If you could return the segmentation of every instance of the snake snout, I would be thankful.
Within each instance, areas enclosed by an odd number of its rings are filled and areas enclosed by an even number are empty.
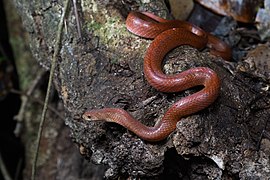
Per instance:
[[[82,117],[84,120],[92,121],[97,120],[99,119],[93,115],[88,113],[89,112],[87,112],[83,114]]]

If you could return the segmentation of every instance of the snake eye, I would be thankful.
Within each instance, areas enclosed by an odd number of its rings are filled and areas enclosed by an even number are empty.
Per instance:
[[[93,118],[91,115],[83,114],[82,118],[86,120],[87,120],[91,121]]]

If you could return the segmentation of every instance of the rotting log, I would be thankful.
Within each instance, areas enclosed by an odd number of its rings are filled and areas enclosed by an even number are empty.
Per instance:
[[[166,73],[176,73],[192,67],[203,66],[209,67],[216,71],[222,81],[222,87],[218,99],[208,108],[193,115],[181,119],[177,125],[177,129],[166,140],[155,143],[150,143],[142,140],[124,128],[114,123],[98,122],[86,122],[80,117],[87,109],[109,107],[115,107],[122,108],[128,111],[136,118],[145,124],[152,126],[161,118],[171,104],[183,96],[187,96],[199,89],[195,88],[181,93],[168,94],[159,92],[149,86],[143,75],[143,59],[146,49],[151,41],[136,36],[126,31],[125,20],[129,11],[134,10],[146,10],[155,12],[164,17],[168,17],[168,11],[163,1],[116,1],[86,0],[77,2],[79,22],[81,26],[82,38],[79,37],[75,15],[74,6],[70,7],[69,14],[63,36],[61,51],[58,61],[54,85],[64,103],[66,112],[65,123],[69,127],[73,141],[77,144],[82,155],[97,164],[105,164],[108,168],[105,174],[105,178],[128,177],[146,177],[150,178],[171,177],[179,178],[188,177],[192,179],[202,178],[215,179],[229,179],[235,177],[245,179],[268,178],[270,169],[269,154],[269,140],[260,141],[261,133],[268,130],[266,126],[269,119],[269,91],[264,87],[269,87],[269,80],[252,74],[255,70],[249,63],[244,61],[240,63],[226,62],[219,58],[210,55],[206,51],[200,52],[190,47],[179,47],[168,55],[164,67]],[[62,11],[63,1],[14,1],[26,30],[30,35],[30,44],[33,55],[44,68],[49,69],[53,52],[57,27]]]

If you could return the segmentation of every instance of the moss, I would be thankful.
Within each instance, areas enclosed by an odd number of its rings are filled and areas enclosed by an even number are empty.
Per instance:
[[[118,62],[118,58],[114,58],[112,59],[111,60],[112,65],[113,64],[117,64]]]
[[[93,23],[89,23],[88,26],[89,29],[95,31],[99,30],[102,26],[102,24],[97,22],[91,22]]]
[[[119,36],[125,36],[126,33],[127,35],[127,31],[124,25],[121,21],[121,20],[115,17],[109,17],[105,23],[102,23],[94,21],[89,22],[87,25],[88,30],[93,32],[95,36],[98,36],[103,44],[110,45],[111,45],[114,47],[118,44],[119,40]]]

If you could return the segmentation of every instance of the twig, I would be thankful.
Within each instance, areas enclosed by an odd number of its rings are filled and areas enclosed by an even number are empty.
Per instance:
[[[0,169],[3,176],[5,180],[12,180],[12,179],[9,173],[8,172],[3,160],[1,152],[0,153]]]
[[[39,72],[34,80],[31,84],[26,93],[24,96],[21,96],[21,100],[22,100],[21,106],[19,112],[15,117],[14,115],[14,120],[18,121],[17,122],[14,132],[14,133],[18,138],[20,134],[21,133],[23,121],[27,103],[28,103],[28,98],[32,96],[31,95],[39,82],[40,82],[40,80],[43,76],[45,73],[45,71],[39,71]],[[11,92],[14,93],[22,95],[24,93],[20,93],[20,92],[13,89],[11,89]]]
[[[23,158],[20,158],[18,162],[15,175],[14,180],[19,180],[20,174],[21,170],[22,172],[23,162]]]
[[[76,0],[73,0],[74,12],[77,26],[78,36],[79,34],[79,39],[82,39],[81,26],[79,19],[79,17],[78,13]]]
[[[58,27],[56,40],[54,52],[51,64],[49,79],[46,95],[40,122],[38,134],[36,142],[36,147],[33,161],[32,168],[32,172],[31,179],[34,180],[35,180],[36,170],[36,166],[38,157],[40,142],[42,134],[44,124],[46,115],[46,110],[47,112],[48,105],[51,89],[54,73],[56,67],[56,63],[61,47],[60,49],[61,41],[61,37],[63,29],[64,24],[64,20],[66,16],[70,0],[66,0],[64,7],[64,8]]]
[[[27,96],[27,99],[38,103],[39,104],[44,106],[44,102],[41,100],[31,96],[26,93],[24,93],[20,91],[15,89],[11,89],[10,92],[16,94],[18,94],[22,96]],[[62,120],[64,120],[64,118],[56,109],[49,105],[48,104],[48,109],[54,113]]]

